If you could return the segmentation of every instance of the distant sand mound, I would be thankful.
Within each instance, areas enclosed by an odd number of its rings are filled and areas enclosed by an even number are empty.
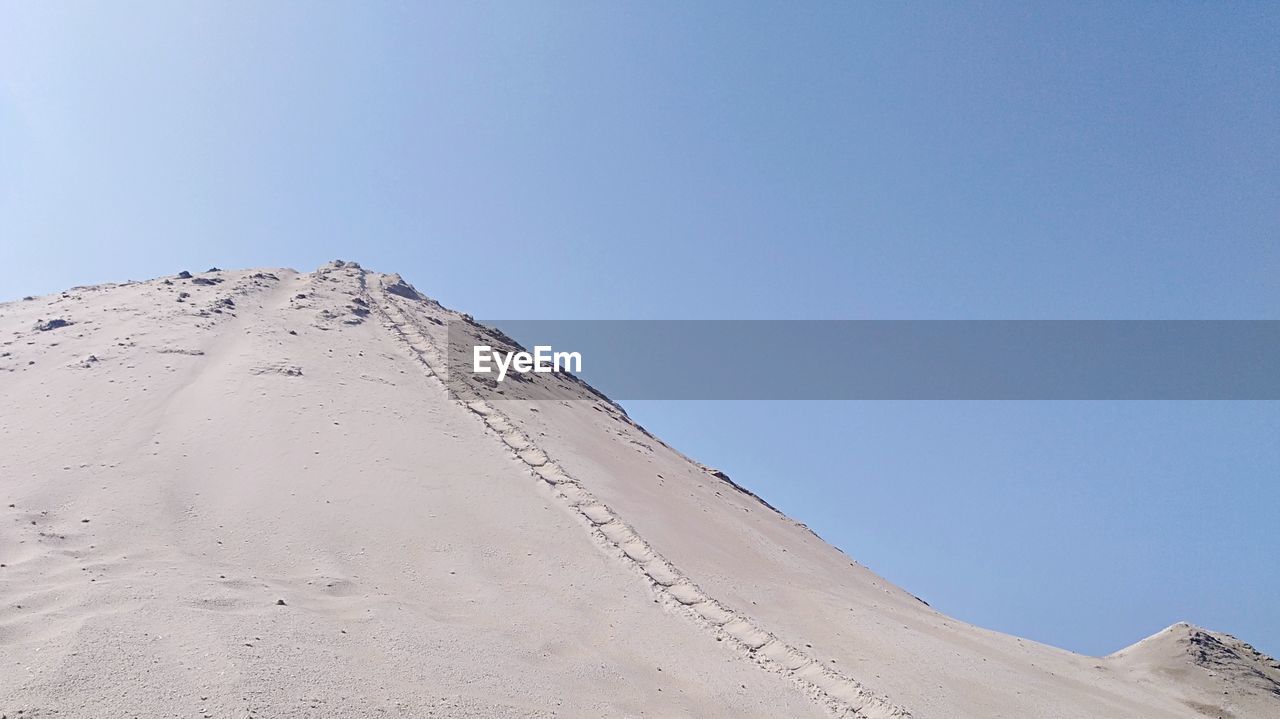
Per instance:
[[[1177,686],[1194,691],[1188,692],[1187,703],[1209,716],[1234,717],[1265,716],[1254,712],[1255,708],[1280,700],[1280,662],[1259,652],[1248,644],[1230,635],[1206,630],[1187,623],[1177,623],[1108,657],[1119,666],[1168,678]],[[1206,702],[1201,698],[1210,694],[1214,699]]]

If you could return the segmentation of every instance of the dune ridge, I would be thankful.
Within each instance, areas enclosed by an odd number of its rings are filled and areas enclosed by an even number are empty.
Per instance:
[[[0,655],[0,714],[28,716],[511,716],[1156,717],[1259,717],[1280,715],[1280,673],[1274,661],[1229,636],[1178,625],[1106,658],[1086,657],[957,622],[876,576],[721,473],[694,462],[635,424],[603,394],[593,401],[521,401],[519,382],[502,401],[455,399],[445,387],[446,325],[460,322],[478,338],[510,340],[425,296],[402,279],[338,260],[311,273],[282,270],[206,271],[132,283],[94,286],[0,305],[0,382],[10,407],[0,422]]]
[[[478,416],[527,467],[536,478],[554,487],[557,495],[583,518],[594,536],[622,560],[633,564],[650,582],[653,589],[671,607],[684,609],[720,638],[728,639],[761,666],[794,679],[812,696],[827,704],[836,716],[875,719],[907,719],[911,714],[868,690],[858,682],[829,669],[753,624],[750,619],[716,602],[654,550],[624,520],[594,496],[511,422],[491,403],[476,398],[464,405]],[[447,372],[445,362],[419,328],[392,301],[378,307],[393,328],[432,376],[441,377]]]

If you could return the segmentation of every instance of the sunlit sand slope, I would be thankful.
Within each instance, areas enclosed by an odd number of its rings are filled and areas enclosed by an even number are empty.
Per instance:
[[[144,282],[88,287],[0,306],[0,647],[0,714],[9,717],[937,717],[1280,717],[1276,663],[1228,637],[1180,625],[1108,658],[1087,657],[976,628],[943,615],[869,571],[718,473],[689,460],[640,428],[604,397],[588,401],[453,398],[443,382],[447,323],[465,321],[395,277],[336,262],[310,274],[281,270],[213,271]]]

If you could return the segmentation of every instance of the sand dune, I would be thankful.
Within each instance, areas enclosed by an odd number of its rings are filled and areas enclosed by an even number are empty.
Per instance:
[[[941,614],[866,569],[717,472],[688,459],[639,427],[609,401],[454,400],[445,390],[446,323],[460,318],[398,278],[337,262],[311,273],[277,270],[212,271],[143,282],[89,287],[0,305],[0,383],[6,402],[0,428],[0,711],[5,717],[933,717],[1280,717],[1280,666],[1233,638],[1180,624],[1107,658],[1087,657],[971,626]]]

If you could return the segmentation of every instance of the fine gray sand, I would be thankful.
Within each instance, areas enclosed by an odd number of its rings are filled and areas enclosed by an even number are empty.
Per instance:
[[[0,304],[0,712],[1,717],[608,717],[1231,718],[1280,718],[1280,664],[1231,637],[1180,623],[1109,657],[1089,657],[982,629],[945,616],[871,572],[716,472],[663,445],[608,401],[455,400],[444,389],[445,323],[463,317],[426,298],[400,279],[337,261],[310,274],[284,270],[217,271],[93,287]]]

